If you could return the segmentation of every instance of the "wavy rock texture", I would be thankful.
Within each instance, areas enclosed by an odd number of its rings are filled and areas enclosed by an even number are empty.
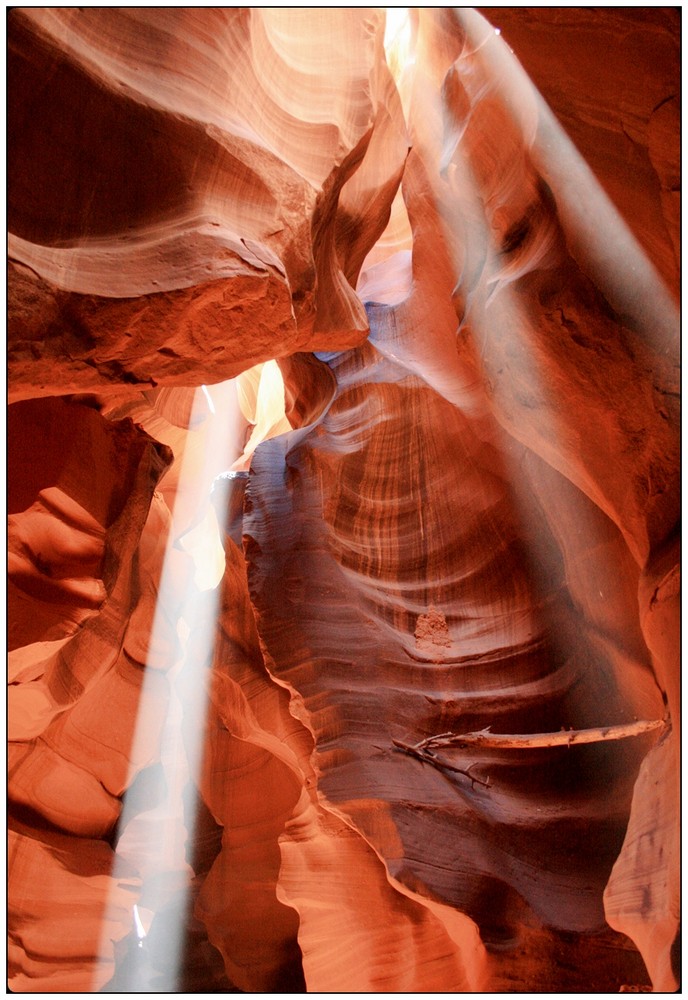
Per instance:
[[[679,19],[673,8],[417,9],[395,27],[382,9],[15,8],[8,17],[8,291],[9,987],[18,992],[561,992],[674,991],[679,984],[679,668],[678,83]],[[633,722],[663,719],[663,729],[632,739],[522,750],[445,748],[424,763],[397,748],[447,732],[550,733]]]
[[[139,879],[135,869],[123,874],[115,887],[110,874],[114,856],[107,837],[118,819],[130,764],[131,744],[143,674],[120,650],[145,575],[142,536],[149,524],[159,537],[166,520],[162,503],[154,489],[172,455],[129,421],[110,422],[82,404],[57,399],[23,402],[11,408],[8,426],[13,474],[9,492],[10,619],[18,628],[10,631],[8,710],[10,743],[8,788],[10,844],[8,890],[13,900],[9,924],[9,971],[14,990],[90,990],[95,967],[112,967],[112,953],[101,955],[98,945],[104,919],[111,941],[126,936]],[[164,678],[148,696],[156,701],[158,718],[164,711]],[[113,892],[118,898],[106,917],[106,901]],[[142,755],[156,743],[153,731],[148,748],[138,748]]]
[[[551,7],[546,11],[495,7],[485,12],[492,24],[500,26],[532,81],[546,97],[548,103],[661,274],[672,284],[678,279],[677,213],[680,204],[675,143],[667,135],[679,127],[679,101],[674,70],[679,41],[677,10],[669,8],[590,12]],[[613,114],[601,114],[602,94],[617,94]],[[557,38],[557,59],[548,58],[545,40],[555,33]],[[617,57],[607,57],[612,47]],[[632,64],[635,72],[626,72]]]
[[[54,392],[51,368],[62,367],[62,391],[83,391],[129,385],[179,384],[222,381],[256,362],[305,349],[351,346],[367,335],[364,311],[349,282],[386,222],[385,214],[400,178],[407,145],[393,82],[381,56],[381,13],[233,10],[199,14],[187,9],[93,12],[29,9],[14,11],[9,55],[16,99],[10,113],[13,185],[9,201],[12,280],[10,352],[12,397]],[[332,57],[342,36],[350,43]]]

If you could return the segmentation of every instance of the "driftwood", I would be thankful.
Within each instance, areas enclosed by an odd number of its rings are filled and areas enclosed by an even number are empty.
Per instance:
[[[513,734],[492,733],[489,726],[477,732],[458,734],[450,732],[430,736],[415,744],[409,744],[397,739],[391,740],[395,748],[437,768],[462,774],[474,782],[489,788],[489,777],[486,781],[471,774],[469,769],[461,768],[437,756],[437,750],[441,748],[456,749],[523,749],[578,745],[636,737],[664,728],[667,723],[663,720],[640,721],[580,730],[565,730],[547,733]]]

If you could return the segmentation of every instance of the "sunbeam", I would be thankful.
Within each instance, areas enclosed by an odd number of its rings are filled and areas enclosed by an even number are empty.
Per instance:
[[[212,662],[225,558],[223,540],[227,531],[241,544],[240,532],[228,520],[236,518],[235,504],[214,503],[214,486],[221,477],[247,477],[253,453],[262,440],[292,429],[285,415],[284,384],[276,361],[269,361],[247,370],[239,378],[213,386],[202,385],[194,394],[179,471],[147,653],[137,721],[130,757],[136,764],[131,768],[119,823],[112,879],[116,886],[124,874],[139,873],[142,891],[130,914],[137,945],[127,959],[119,962],[113,989],[137,991],[147,987],[174,992],[178,985],[184,944],[183,935],[194,902],[189,890],[195,876],[188,860],[196,816],[185,801],[201,770],[207,701],[208,672]],[[161,674],[166,688],[167,710],[160,722]],[[156,942],[156,921],[164,926],[164,950]],[[146,757],[153,761],[158,750],[159,768],[146,772]],[[141,807],[140,784],[144,777],[148,806]],[[102,941],[101,955],[109,955],[113,942]],[[133,643],[125,641],[125,651],[141,641],[139,636]]]
[[[194,834],[194,816],[184,809],[184,791],[196,779],[201,766],[207,690],[206,675],[212,659],[220,583],[224,571],[223,526],[209,498],[213,479],[237,459],[236,441],[245,422],[239,406],[235,381],[209,388],[204,386],[196,391],[189,426],[199,429],[187,432],[176,495],[184,500],[174,504],[151,630],[131,759],[139,764],[130,773],[120,819],[112,877],[116,885],[124,871],[136,870],[142,879],[141,893],[130,915],[141,953],[118,966],[117,991],[176,991],[190,899],[188,893],[193,874],[188,862],[188,848]],[[149,804],[142,807],[136,781],[146,775],[145,757],[150,751],[152,732],[159,751],[160,768],[147,776],[146,793]],[[165,924],[164,950],[148,943],[157,919]],[[168,704],[161,728],[159,719],[160,674],[165,674]],[[110,953],[112,942],[102,941],[102,955]],[[191,661],[187,641],[193,629],[194,637]]]

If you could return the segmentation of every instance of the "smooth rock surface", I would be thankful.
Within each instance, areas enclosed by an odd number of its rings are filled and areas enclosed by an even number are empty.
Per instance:
[[[615,992],[680,988],[680,650],[679,150],[680,18],[673,8],[422,8],[220,9],[15,8],[8,14],[8,935],[8,986],[15,992]],[[504,749],[434,746],[422,761],[397,745],[486,729],[515,736],[597,728],[595,744]],[[660,719],[662,726],[639,738],[613,740],[611,727]]]

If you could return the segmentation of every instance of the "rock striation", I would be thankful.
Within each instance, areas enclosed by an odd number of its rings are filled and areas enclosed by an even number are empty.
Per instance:
[[[680,544],[678,12],[668,8],[317,8],[14,8],[8,16],[8,931],[9,987],[16,992],[671,992],[679,988]],[[483,732],[515,736],[509,745],[460,737]]]

